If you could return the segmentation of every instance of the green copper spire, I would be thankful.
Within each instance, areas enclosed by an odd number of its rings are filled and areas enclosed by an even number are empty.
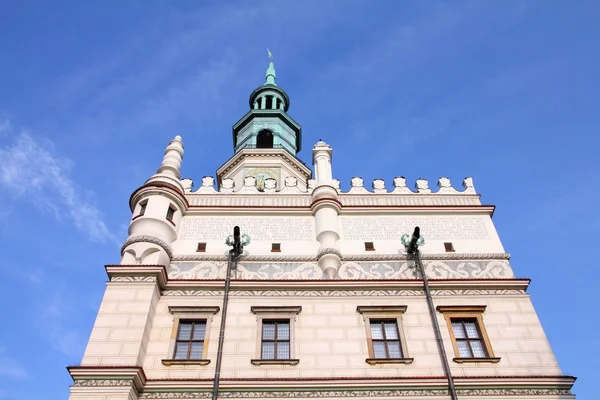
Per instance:
[[[274,65],[273,60],[273,56],[269,49],[267,49],[270,61],[266,74],[266,79],[265,84],[269,84],[276,85],[275,81],[276,77],[276,74]]]

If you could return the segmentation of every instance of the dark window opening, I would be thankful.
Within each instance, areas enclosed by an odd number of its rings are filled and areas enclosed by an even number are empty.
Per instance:
[[[271,131],[267,130],[262,130],[257,136],[257,143],[256,147],[259,148],[273,148],[273,135]]]
[[[266,96],[266,109],[272,109],[273,101],[273,96]]]
[[[282,101],[281,99],[277,99],[276,102],[276,108],[279,109],[281,108]]]
[[[403,356],[397,324],[396,320],[370,320],[371,336],[374,358],[402,358]]]
[[[279,243],[272,243],[272,248],[271,252],[281,252],[281,244]]]
[[[166,216],[166,219],[172,222],[173,222],[173,218],[176,210],[172,207],[174,206],[169,206]]]
[[[445,251],[448,252],[455,252],[455,250],[452,243],[450,242],[446,242],[444,243]]]
[[[263,320],[261,344],[261,358],[273,360],[290,359],[290,324],[289,320]]]
[[[208,245],[204,242],[200,242],[198,243],[197,252],[206,252],[206,245]]]
[[[476,318],[452,318],[451,321],[454,336],[460,357],[465,358],[486,358],[488,356],[478,323]]]
[[[180,321],[176,342],[175,349],[174,359],[191,360],[202,359],[206,327],[206,320],[187,320],[185,321]]]
[[[375,251],[374,244],[373,242],[365,242],[365,251]]]
[[[138,216],[142,216],[146,213],[145,212],[147,204],[147,201],[143,201],[145,202],[140,203],[140,211],[138,215]]]

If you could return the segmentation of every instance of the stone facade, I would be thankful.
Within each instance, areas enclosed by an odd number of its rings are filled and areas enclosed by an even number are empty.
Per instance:
[[[453,188],[448,178],[440,178],[435,192],[424,178],[416,180],[415,191],[408,188],[404,177],[393,178],[393,188],[387,189],[383,179],[376,179],[368,190],[359,176],[352,179],[350,191],[342,192],[332,173],[332,148],[321,140],[313,148],[313,172],[285,148],[236,148],[236,154],[217,171],[217,187],[214,178],[205,175],[200,188],[194,191],[192,179],[180,179],[180,169],[184,153],[182,138],[176,137],[168,146],[159,171],[131,195],[132,218],[119,265],[106,265],[109,281],[81,365],[68,367],[74,382],[71,388],[71,400],[111,400],[212,398],[221,322],[227,305],[218,398],[387,398],[391,397],[449,399],[449,383],[441,357],[447,360],[459,398],[574,399],[570,391],[575,379],[562,374],[526,290],[530,281],[515,274],[492,222],[493,206],[482,205],[471,178],[464,179],[462,191]],[[420,249],[445,352],[440,356],[422,275],[399,238],[419,225],[426,242]],[[289,355],[278,360],[261,358],[262,324],[270,319],[289,323]],[[477,322],[486,350],[485,357],[466,357],[459,351],[453,323],[467,317]],[[396,324],[403,356],[375,357],[370,322],[380,320]],[[199,355],[176,358],[176,342],[181,321],[202,321],[205,331]],[[251,237],[232,273],[228,302],[224,301],[229,249],[224,240],[236,226]],[[273,64],[269,66],[267,89],[252,94],[286,93],[276,87]],[[278,123],[287,119],[288,94],[275,111]],[[251,97],[251,106],[264,126],[261,104]],[[247,134],[240,126],[233,133]]]

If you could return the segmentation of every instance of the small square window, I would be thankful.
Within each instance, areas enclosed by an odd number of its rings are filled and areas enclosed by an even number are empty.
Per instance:
[[[375,251],[374,244],[373,242],[365,242],[365,251]]]
[[[445,251],[448,252],[455,252],[455,250],[452,242],[446,242],[444,243]]]
[[[197,252],[206,252],[206,245],[208,245],[204,242],[200,242],[198,243]]]
[[[175,345],[174,357],[173,358],[177,360],[198,360],[202,359],[203,349],[206,330],[206,320],[181,320],[180,322]]]
[[[272,243],[272,247],[271,252],[281,252],[281,244],[279,243]]]
[[[173,218],[176,210],[175,209],[173,206],[169,206],[166,216],[166,219],[172,222],[173,222]]]

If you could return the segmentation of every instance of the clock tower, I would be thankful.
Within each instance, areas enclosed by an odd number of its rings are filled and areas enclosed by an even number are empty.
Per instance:
[[[218,185],[228,191],[240,191],[249,193],[284,189],[286,185],[306,191],[306,182],[311,176],[311,170],[295,156],[301,149],[301,126],[287,113],[290,106],[290,99],[286,92],[276,84],[276,74],[272,57],[266,73],[265,82],[251,93],[249,100],[250,110],[232,127],[234,151],[234,155],[217,170]]]

